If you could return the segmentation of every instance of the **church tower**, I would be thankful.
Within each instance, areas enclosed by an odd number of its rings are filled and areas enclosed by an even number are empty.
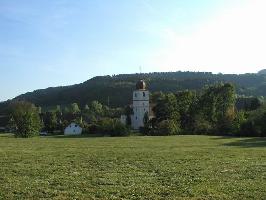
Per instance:
[[[139,128],[144,126],[144,117],[146,113],[147,113],[149,117],[149,91],[146,90],[146,84],[143,80],[139,80],[136,85],[136,89],[133,93],[133,113],[131,121],[132,123],[132,128],[135,129],[139,129]]]

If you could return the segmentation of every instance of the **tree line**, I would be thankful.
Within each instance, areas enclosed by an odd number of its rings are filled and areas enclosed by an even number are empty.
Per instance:
[[[151,94],[151,104],[154,105],[152,109],[153,110],[152,117],[146,116],[143,119],[145,126],[140,129],[140,132],[145,135],[166,135],[189,134],[225,135],[238,136],[266,136],[266,125],[264,122],[266,119],[266,108],[263,103],[263,99],[255,98],[238,97],[236,91],[235,86],[229,83],[224,84],[220,83],[206,87],[201,91],[186,90],[178,92],[155,92]],[[62,133],[67,126],[72,122],[78,123],[83,129],[85,134],[107,134],[113,136],[124,136],[130,134],[131,118],[130,116],[133,112],[130,106],[114,108],[104,105],[97,101],[93,101],[82,106],[77,103],[73,103],[63,107],[59,105],[55,106],[52,110],[42,110],[41,107],[37,107],[33,104],[25,101],[15,101],[10,106],[10,119],[9,128],[19,137],[29,137],[38,134],[41,130],[54,134]],[[125,125],[120,122],[120,118],[121,114],[127,114],[127,124]]]
[[[154,117],[147,122],[142,130],[143,133],[147,135],[165,135],[188,134],[226,135],[235,136],[258,136],[262,137],[266,136],[266,124],[264,123],[266,119],[266,108],[258,98],[241,98],[237,99],[236,91],[234,85],[228,83],[224,84],[215,84],[204,89],[201,93],[197,93],[194,91],[183,91],[175,93],[157,93],[153,94],[152,98],[155,103],[154,112]],[[241,106],[236,104],[238,102]]]
[[[74,122],[80,125],[83,129],[83,134],[107,134],[111,136],[124,136],[130,134],[130,128],[120,122],[119,118],[123,112],[123,108],[111,108],[107,106],[103,105],[97,101],[93,101],[91,104],[87,105],[87,103],[81,110],[77,103],[73,103],[68,106],[62,108],[58,105],[52,110],[47,111],[43,112],[41,107],[37,107],[33,104],[29,102],[23,101],[15,101],[10,106],[10,121],[8,127],[9,130],[14,133],[16,137],[30,137],[35,136],[40,134],[40,132],[45,132],[51,134],[62,134],[64,130],[70,123]]]

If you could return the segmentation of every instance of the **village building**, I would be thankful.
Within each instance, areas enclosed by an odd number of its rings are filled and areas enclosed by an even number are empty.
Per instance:
[[[67,127],[66,127],[64,131],[64,135],[81,135],[82,133],[82,128],[77,124],[73,122],[74,123],[72,123]]]
[[[133,93],[133,107],[132,105],[133,110],[133,114],[131,117],[131,124],[133,129],[139,129],[140,127],[144,127],[144,118],[146,114],[149,118],[150,105],[149,107],[149,92],[146,88],[146,84],[143,80],[139,80],[136,85],[136,89]]]
[[[142,127],[144,127],[144,119],[146,115],[150,120],[151,109],[150,106],[150,100],[149,96],[150,94],[146,87],[147,87],[145,82],[143,80],[139,80],[136,85],[136,89],[133,92],[133,101],[131,106],[133,113],[130,117],[131,119],[131,125],[132,129],[136,130]],[[127,122],[127,116],[123,115],[121,117],[121,122],[124,124],[128,123]]]

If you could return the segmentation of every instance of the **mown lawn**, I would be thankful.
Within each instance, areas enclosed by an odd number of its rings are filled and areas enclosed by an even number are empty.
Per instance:
[[[234,138],[199,136],[148,137],[136,137],[114,138],[105,137],[93,138],[80,138],[46,137],[27,139],[17,139],[9,135],[0,135],[0,199],[266,199],[266,139],[258,138]]]

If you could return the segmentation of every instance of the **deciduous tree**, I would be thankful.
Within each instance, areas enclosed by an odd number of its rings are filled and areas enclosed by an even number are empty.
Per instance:
[[[17,101],[19,102],[12,103],[11,106],[11,126],[14,131],[16,137],[21,137],[25,138],[35,136],[33,135],[38,135],[41,127],[41,123],[38,111],[38,109],[31,103],[23,101]]]

